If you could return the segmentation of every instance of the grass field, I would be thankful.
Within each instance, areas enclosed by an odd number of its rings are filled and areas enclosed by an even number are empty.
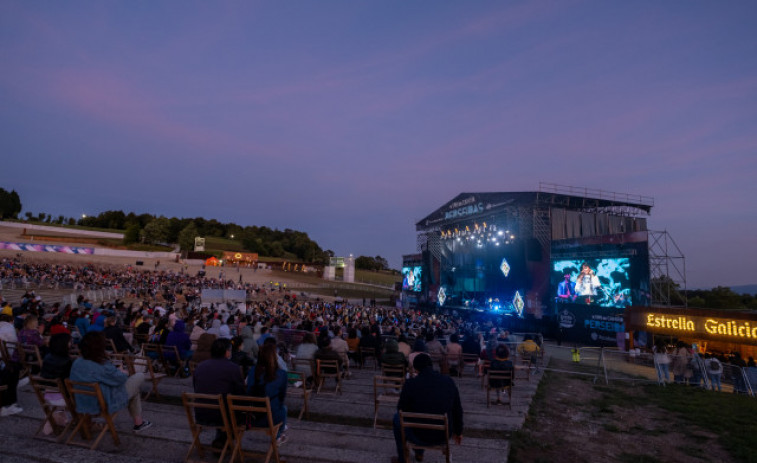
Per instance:
[[[592,383],[591,378],[573,376],[562,372],[547,371],[541,381],[523,428],[512,435],[510,461],[514,463],[537,462],[609,462],[632,463],[708,462],[757,462],[757,400],[744,395],[712,392],[689,386],[673,385],[668,386],[619,384],[610,386]]]

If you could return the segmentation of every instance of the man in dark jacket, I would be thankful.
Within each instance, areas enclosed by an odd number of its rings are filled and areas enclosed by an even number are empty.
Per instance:
[[[463,418],[463,412],[458,389],[453,380],[448,376],[441,375],[433,370],[431,357],[427,354],[423,353],[416,356],[413,363],[417,376],[406,381],[402,389],[398,405],[398,411],[419,413],[438,414],[446,414],[451,434],[458,445],[462,442]],[[405,428],[405,436],[408,441],[421,445],[432,445],[444,442],[445,436],[438,431],[409,429]],[[392,463],[405,463],[399,418],[399,412],[394,417],[393,427],[398,457],[392,457]],[[416,460],[421,461],[423,457],[423,450],[416,450],[415,454]]]
[[[230,360],[231,352],[231,341],[221,338],[214,341],[211,347],[211,359],[204,361],[196,367],[193,380],[194,389],[195,393],[210,394],[220,394],[245,395],[245,389],[244,384],[239,366]],[[222,421],[220,413],[214,410],[197,409],[195,416],[198,423],[208,425],[220,425]],[[217,430],[215,439],[212,447],[223,448],[226,442],[227,436],[223,431]]]

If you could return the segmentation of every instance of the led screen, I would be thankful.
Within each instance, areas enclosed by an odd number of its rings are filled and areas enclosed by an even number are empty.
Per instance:
[[[630,259],[626,257],[620,258],[584,259],[556,260],[552,261],[552,275],[551,279],[556,303],[574,303],[619,308],[629,307],[632,303],[631,279],[630,274],[631,268]]]
[[[408,291],[421,292],[421,266],[414,266],[412,267],[403,267],[401,271],[403,278],[402,285],[402,289]]]

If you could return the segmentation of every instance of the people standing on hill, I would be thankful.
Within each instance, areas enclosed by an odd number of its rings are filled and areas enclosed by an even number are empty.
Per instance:
[[[714,392],[716,386],[718,391],[718,392],[722,392],[721,379],[723,371],[723,367],[720,361],[714,356],[709,353],[705,353],[705,364],[707,373],[710,381],[711,388]]]
[[[658,382],[664,384],[669,382],[670,374],[670,366],[671,360],[667,351],[667,347],[663,340],[658,340],[653,347],[653,356],[657,371],[658,377]]]

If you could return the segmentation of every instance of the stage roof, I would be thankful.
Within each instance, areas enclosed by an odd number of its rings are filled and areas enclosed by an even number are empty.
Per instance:
[[[605,209],[632,209],[649,214],[654,204],[653,198],[593,190],[551,185],[539,191],[523,192],[503,192],[461,193],[421,220],[416,223],[416,230],[420,231],[438,226],[444,223],[472,220],[480,216],[486,216],[515,207],[529,207],[538,208],[551,207],[575,210]],[[557,191],[561,188],[567,189],[571,194],[566,194]]]

